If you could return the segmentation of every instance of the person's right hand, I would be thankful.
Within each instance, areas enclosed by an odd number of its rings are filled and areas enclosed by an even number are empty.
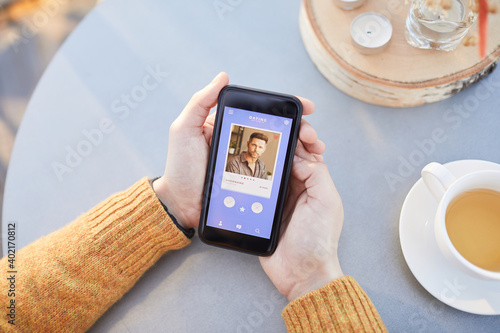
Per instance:
[[[306,148],[307,144],[298,143],[289,186],[289,191],[283,217],[282,233],[275,253],[269,257],[260,257],[260,261],[264,270],[278,290],[291,301],[311,291],[322,287],[335,279],[344,276],[340,266],[337,253],[338,243],[343,222],[343,209],[341,199],[335,187],[327,167],[323,162],[322,156],[310,153]]]

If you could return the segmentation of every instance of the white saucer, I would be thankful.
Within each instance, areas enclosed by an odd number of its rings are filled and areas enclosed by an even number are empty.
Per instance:
[[[457,309],[474,314],[489,315],[500,315],[500,282],[482,280],[469,275],[454,266],[445,259],[438,247],[432,225],[437,207],[437,203],[424,184],[422,179],[419,179],[409,192],[403,204],[400,219],[400,241],[405,259],[412,273],[424,288],[435,297],[446,304]],[[479,170],[500,170],[500,165],[495,163],[477,160],[462,160],[443,164],[457,177]]]

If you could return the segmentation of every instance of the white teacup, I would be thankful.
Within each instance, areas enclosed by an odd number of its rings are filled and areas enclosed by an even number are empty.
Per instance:
[[[457,196],[467,191],[478,189],[488,189],[500,192],[500,171],[487,170],[470,173],[463,176],[458,179],[449,172],[447,168],[440,164],[433,162],[424,167],[421,173],[423,181],[434,197],[439,203],[434,222],[434,226],[435,236],[440,249],[446,259],[464,271],[476,277],[489,280],[495,280],[500,281],[500,272],[491,271],[479,267],[466,260],[456,249],[452,243],[448,235],[445,222],[445,218],[448,206]]]

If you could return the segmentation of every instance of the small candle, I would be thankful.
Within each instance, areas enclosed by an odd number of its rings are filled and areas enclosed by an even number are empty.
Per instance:
[[[351,10],[360,7],[365,1],[366,0],[333,0],[336,5],[345,10]]]
[[[352,22],[350,30],[352,43],[360,53],[367,54],[373,54],[381,52],[386,47],[392,36],[392,26],[389,20],[384,16],[380,14],[372,12],[367,12],[356,17]]]

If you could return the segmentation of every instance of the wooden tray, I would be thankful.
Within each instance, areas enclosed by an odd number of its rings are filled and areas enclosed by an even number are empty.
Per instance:
[[[317,68],[332,84],[345,93],[366,102],[383,106],[400,107],[414,106],[443,100],[461,91],[493,71],[500,55],[500,15],[489,15],[489,34],[487,58],[479,59],[477,46],[465,46],[461,43],[454,51],[421,50],[410,46],[405,40],[405,23],[410,5],[403,0],[366,0],[365,4],[355,10],[345,11],[336,6],[332,0],[303,0],[300,12],[299,22],[301,34],[306,49]],[[368,11],[382,13],[390,20],[393,27],[393,36],[387,47],[383,52],[373,55],[361,55],[350,42],[350,24],[357,15]],[[471,29],[470,34],[477,34],[477,22]]]

